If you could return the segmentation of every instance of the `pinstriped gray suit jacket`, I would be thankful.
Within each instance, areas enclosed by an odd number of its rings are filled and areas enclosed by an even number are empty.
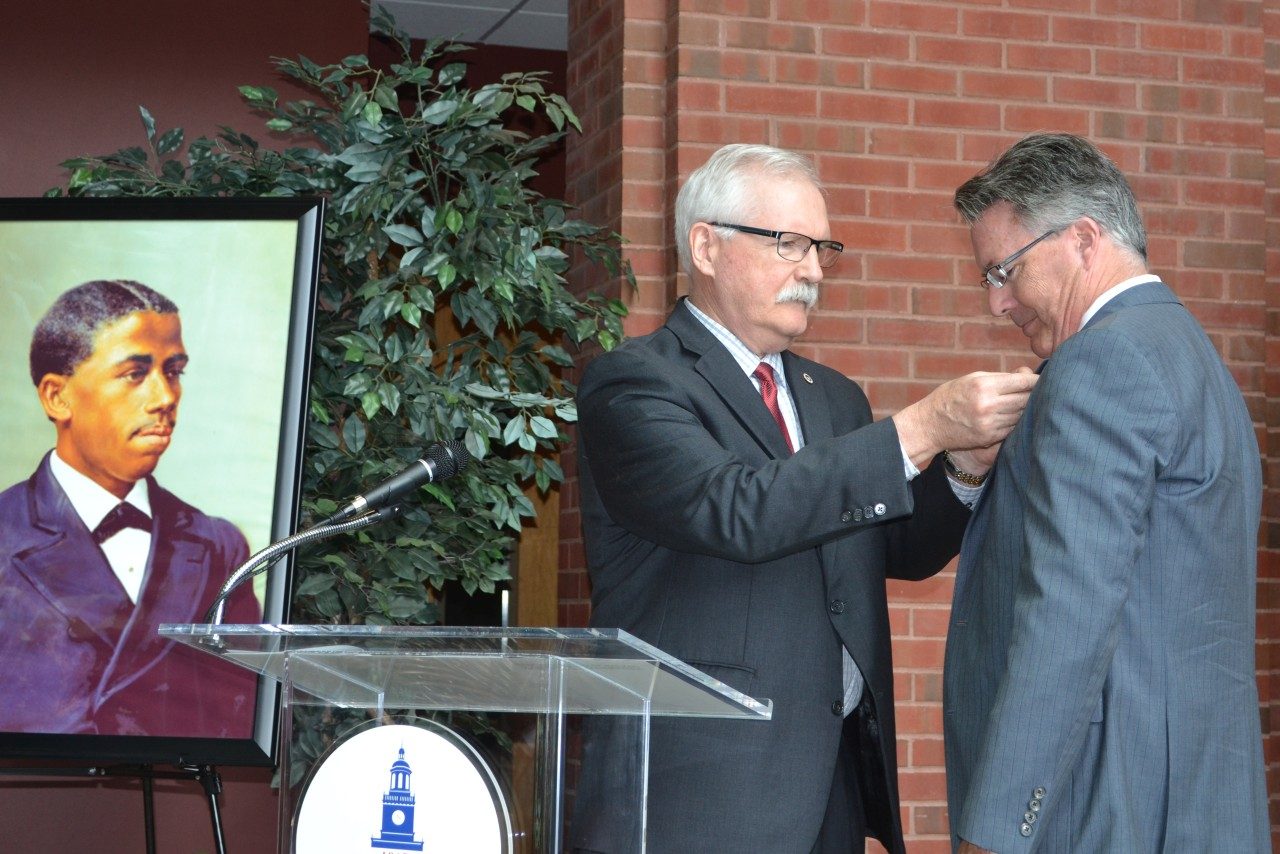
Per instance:
[[[1019,425],[1007,440],[965,536],[947,645],[944,696],[949,805],[953,834],[999,852],[1246,852],[1270,849],[1254,658],[1256,549],[1261,493],[1259,452],[1249,415],[1236,385],[1200,327],[1165,285],[1155,282],[1124,291],[1052,354]]]

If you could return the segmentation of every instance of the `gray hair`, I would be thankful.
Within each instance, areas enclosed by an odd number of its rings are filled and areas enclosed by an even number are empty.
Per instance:
[[[678,193],[675,208],[675,239],[681,267],[689,274],[693,272],[689,234],[693,223],[717,221],[753,225],[749,220],[759,216],[762,199],[753,191],[752,179],[760,177],[803,179],[822,189],[815,167],[809,157],[771,146],[755,144],[730,144],[719,149],[700,167],[693,171]],[[737,232],[727,229],[717,229],[720,236],[729,240]]]
[[[1034,233],[1064,228],[1082,216],[1087,216],[1096,221],[1111,238],[1146,261],[1147,255],[1147,236],[1134,195],[1127,181],[1116,165],[1092,143],[1075,135],[1041,133],[1025,137],[1010,148],[985,170],[963,184],[955,193],[954,204],[967,223],[971,224],[996,203],[1005,202],[1011,205],[1019,221]]]

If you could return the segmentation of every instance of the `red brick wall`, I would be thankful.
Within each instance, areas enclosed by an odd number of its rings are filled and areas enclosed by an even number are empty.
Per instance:
[[[1280,0],[1242,0],[1011,0],[999,6],[980,0],[667,0],[573,1],[570,58],[570,100],[578,107],[620,98],[619,111],[599,118],[570,148],[571,201],[611,193],[610,222],[622,231],[641,280],[629,333],[649,331],[681,290],[670,238],[670,209],[678,182],[723,142],[766,142],[811,153],[827,186],[834,235],[846,243],[845,257],[824,283],[821,306],[798,350],[845,372],[865,385],[879,416],[889,415],[946,379],[968,371],[1036,363],[1016,328],[986,315],[966,235],[950,205],[952,189],[1020,135],[1041,129],[1083,133],[1098,142],[1131,177],[1149,226],[1151,261],[1205,325],[1244,391],[1264,441],[1280,421],[1280,377],[1265,357],[1280,350],[1269,330],[1280,330],[1280,188],[1279,155]],[[953,574],[948,572],[926,583],[891,585],[904,822],[912,852],[947,851],[940,673]],[[1280,758],[1270,733],[1272,649],[1280,631],[1280,560],[1265,548],[1259,590],[1259,666],[1270,773]],[[578,541],[562,565],[568,624],[581,624],[588,595]],[[1280,546],[1275,461],[1268,455],[1265,543]],[[576,514],[570,508],[562,531],[576,537]],[[575,196],[574,175],[593,192]],[[608,41],[613,53],[589,49]]]
[[[1280,4],[1277,0],[1266,0],[1263,13],[1265,71],[1264,102],[1265,193],[1264,198],[1266,324],[1264,342],[1265,389],[1264,428],[1264,496],[1258,585],[1258,664],[1265,751],[1273,820],[1273,845],[1280,845],[1280,836],[1276,832],[1277,801],[1280,797],[1280,738],[1275,686],[1280,663],[1280,111]]]

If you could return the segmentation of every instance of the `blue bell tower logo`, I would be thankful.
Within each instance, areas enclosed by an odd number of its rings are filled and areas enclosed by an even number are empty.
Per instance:
[[[423,851],[424,843],[414,839],[414,810],[415,798],[410,788],[411,767],[405,759],[405,751],[401,746],[398,759],[390,767],[390,789],[383,795],[382,824],[380,835],[372,838],[371,847],[399,851]]]

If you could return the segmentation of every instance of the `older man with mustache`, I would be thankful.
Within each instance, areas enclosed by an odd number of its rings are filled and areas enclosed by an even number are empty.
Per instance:
[[[158,485],[152,474],[172,440],[187,362],[176,305],[152,289],[134,281],[87,281],[61,295],[37,325],[31,345],[30,371],[41,405],[55,429],[56,441],[33,475],[0,495],[0,730],[36,733],[224,737],[251,735],[255,682],[251,674],[210,660],[156,636],[159,623],[196,621],[227,575],[249,555],[245,537],[229,522],[207,516]],[[228,607],[229,622],[256,622],[260,611],[248,587]]]
[[[868,834],[896,853],[903,850],[897,794],[892,682],[885,577],[924,579],[940,570],[957,551],[971,502],[1000,442],[1017,420],[1037,377],[1026,374],[973,374],[947,383],[891,418],[874,422],[865,393],[850,379],[787,349],[806,329],[825,271],[838,261],[844,246],[832,238],[823,192],[809,160],[767,145],[728,145],[690,176],[676,200],[676,241],[691,286],[661,330],[602,355],[588,367],[579,391],[582,512],[595,627],[621,627],[748,695],[773,699],[773,719],[767,723],[678,719],[654,721],[649,755],[647,851],[862,852]],[[630,852],[637,844],[613,771],[625,758],[619,722],[600,718],[587,725],[573,839],[577,851]]]

